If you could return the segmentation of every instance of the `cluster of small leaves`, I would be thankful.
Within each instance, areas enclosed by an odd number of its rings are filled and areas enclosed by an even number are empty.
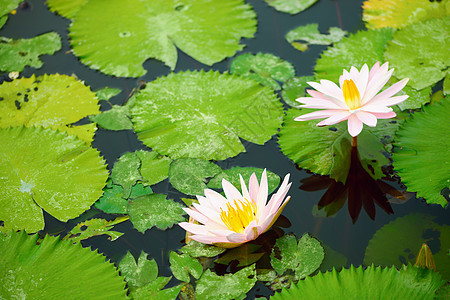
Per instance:
[[[337,27],[330,27],[328,36],[319,32],[317,23],[312,23],[307,25],[301,26],[291,30],[287,33],[285,37],[288,42],[295,48],[303,52],[307,50],[309,44],[320,45],[329,45],[338,42],[348,33]],[[298,42],[303,41],[305,42]]]
[[[234,168],[224,170],[212,162],[205,160],[193,158],[181,158],[173,161],[170,166],[169,177],[170,183],[179,191],[188,195],[203,195],[206,188],[218,189],[222,189],[222,180],[225,179],[229,181],[233,186],[240,187],[240,179],[239,175],[242,175],[244,182],[248,185],[251,174],[255,173],[258,179],[262,176],[263,169],[250,167],[232,167]],[[267,174],[269,189],[269,193],[273,192],[279,184],[280,180],[279,176],[267,170]]]

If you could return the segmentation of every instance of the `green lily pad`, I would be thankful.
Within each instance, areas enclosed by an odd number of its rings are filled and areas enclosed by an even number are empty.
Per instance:
[[[129,107],[125,106],[113,105],[112,108],[99,114],[94,116],[90,116],[90,120],[97,123],[98,125],[107,130],[112,130],[116,131],[121,130],[130,130],[134,127],[130,119],[130,114]]]
[[[0,71],[11,72],[22,72],[26,66],[29,66],[38,69],[42,67],[43,63],[39,58],[40,55],[46,54],[50,55],[61,49],[61,39],[57,32],[52,32],[43,34],[30,39],[18,39],[16,40],[4,37],[0,37]]]
[[[148,229],[151,229],[154,225],[159,229],[164,230],[171,227],[178,222],[185,221],[183,207],[181,204],[169,199],[166,199],[166,195],[154,194],[146,195],[131,200],[128,204],[128,213],[133,226],[139,231],[143,233]]]
[[[424,197],[428,203],[439,204],[445,207],[448,202],[441,193],[442,189],[450,187],[450,144],[449,139],[444,138],[450,131],[450,126],[448,119],[450,108],[450,100],[446,98],[443,102],[425,107],[423,113],[417,112],[414,114],[412,119],[405,122],[397,133],[395,146],[395,150],[392,156],[394,168],[396,170],[409,191],[416,192],[419,197]]]
[[[203,272],[203,267],[198,260],[192,257],[187,254],[178,254],[172,251],[169,258],[170,264],[170,268],[174,276],[181,281],[189,283],[190,281],[190,273],[195,279],[199,279]]]
[[[324,258],[324,252],[323,248],[318,240],[309,236],[308,234],[304,234],[297,244],[297,238],[293,235],[286,235],[278,239],[271,254],[271,265],[279,275],[283,275],[286,270],[290,269],[294,271],[297,279],[302,279],[311,274],[319,268]]]
[[[297,107],[301,104],[295,100],[306,95],[306,88],[310,88],[307,82],[316,80],[314,76],[303,76],[301,77],[293,77],[287,80],[283,85],[281,94],[284,101],[285,102],[292,107]]]
[[[71,76],[55,74],[56,75],[45,75],[36,77],[33,75],[29,78],[23,78],[17,79],[11,82],[3,82],[0,86],[0,128],[25,125],[26,127],[35,126],[41,126],[59,130],[75,135],[89,144],[92,142],[96,128],[95,124],[89,124],[77,126],[72,125],[88,115],[98,114],[99,110],[98,101],[92,91],[80,81]]]
[[[373,264],[385,266],[390,266],[394,265],[398,267],[405,263],[414,263],[416,258],[423,243],[435,244],[439,241],[441,247],[437,250],[432,248],[437,271],[446,279],[450,279],[450,263],[448,255],[450,247],[450,225],[439,225],[433,221],[434,216],[418,213],[414,213],[394,220],[380,228],[374,235],[367,246],[364,259],[364,264],[367,265]]]
[[[111,178],[114,184],[119,185],[123,187],[123,197],[128,198],[131,192],[132,187],[135,185],[138,180],[142,179],[140,174],[139,169],[141,163],[138,157],[132,152],[128,152],[121,156],[114,166],[111,172]]]
[[[131,253],[127,252],[120,262],[118,266],[121,273],[124,277],[130,287],[142,287],[157,279],[158,274],[158,267],[156,261],[153,259],[147,260],[148,254],[142,251],[137,262]]]
[[[386,60],[391,62],[392,67],[396,68],[396,76],[400,78],[410,77],[409,85],[416,89],[422,89],[432,85],[444,78],[449,71],[450,61],[450,57],[448,51],[450,44],[447,34],[442,34],[450,32],[450,17],[445,17],[441,18],[435,18],[421,22],[415,23],[396,32],[393,37],[392,41],[388,43],[384,56]]]
[[[146,185],[152,185],[160,182],[164,180],[168,177],[169,172],[169,168],[172,161],[170,158],[161,155],[154,151],[148,151],[140,150],[135,152],[136,156],[140,159],[141,165],[139,170],[142,177],[142,182]]]
[[[136,288],[137,289],[132,289],[130,295],[132,299],[139,300],[149,300],[170,299],[176,299],[181,290],[183,286],[180,285],[165,289],[163,289],[168,283],[172,277],[158,277],[157,279],[142,287]]]
[[[208,188],[218,189],[222,189],[222,179],[226,179],[229,182],[236,187],[240,187],[240,180],[239,173],[243,178],[248,187],[250,177],[254,172],[258,179],[258,182],[263,172],[263,169],[251,167],[231,167],[233,168],[224,170],[213,177],[207,184]],[[280,182],[280,177],[276,174],[270,171],[266,171],[268,183],[268,190],[269,194],[273,192],[278,186]]]
[[[146,145],[159,153],[173,158],[190,157],[219,160],[234,156],[245,150],[239,138],[261,145],[271,138],[281,124],[283,112],[282,106],[270,88],[261,86],[255,81],[234,75],[222,74],[215,72],[189,72],[173,73],[149,83],[136,96],[134,105],[131,110],[132,120],[134,127],[139,139]]]
[[[431,98],[431,94],[432,90],[430,86],[421,90],[417,90],[409,86],[405,86],[396,96],[406,95],[410,95],[409,96],[406,100],[402,102],[397,105],[401,110],[412,109],[417,109],[430,102]]]
[[[200,257],[214,257],[226,251],[227,249],[201,243],[200,243],[196,241],[190,241],[189,243],[181,248],[181,251],[186,254],[190,255],[190,256],[195,258]]]
[[[115,225],[128,220],[128,217],[119,217],[111,221],[108,221],[104,219],[100,219],[96,218],[85,221],[78,224],[63,238],[76,243],[94,236],[103,235],[109,235],[109,240],[113,241],[117,239],[125,233],[115,231],[111,231],[112,227]]]
[[[105,187],[104,192],[101,198],[95,203],[95,207],[101,210],[106,213],[119,214],[126,214],[127,212],[128,199],[133,199],[140,196],[145,195],[152,194],[153,192],[149,186],[145,186],[140,183],[137,183],[132,187],[130,195],[128,197],[124,196],[123,192],[124,190],[122,186],[113,184],[109,187]]]
[[[265,2],[269,5],[273,7],[278,11],[293,14],[291,15],[296,14],[305,10],[311,6],[319,0],[265,0]]]
[[[265,86],[270,87],[275,90],[280,90],[281,88],[278,82],[283,82],[292,77],[295,76],[295,70],[292,64],[270,53],[258,53],[254,55],[250,53],[246,53],[238,56],[232,60],[230,68],[231,73],[243,76],[254,80]]]
[[[127,77],[139,77],[146,73],[142,65],[148,58],[154,58],[163,62],[173,70],[177,61],[177,48],[205,65],[211,65],[233,55],[245,46],[239,43],[241,38],[252,38],[256,30],[256,15],[249,5],[245,4],[243,0],[233,0],[225,2],[221,0],[188,0],[181,2],[177,0],[164,0],[150,1],[130,0],[126,2],[119,0],[110,0],[106,6],[102,0],[91,0],[79,9],[73,18],[73,22],[69,34],[73,50],[83,63],[106,74]]]
[[[96,94],[98,99],[101,100],[107,101],[111,98],[119,94],[122,90],[117,88],[116,88],[104,87],[106,88],[99,89],[95,91]]]
[[[353,66],[359,69],[365,64],[371,66],[378,61],[384,61],[383,56],[387,42],[392,39],[395,29],[389,28],[383,28],[378,30],[361,31],[344,38],[339,42],[330,47],[322,53],[320,58],[316,61],[315,72],[317,78],[322,79],[328,79],[334,82],[338,82],[339,76],[342,75],[343,69],[349,69]],[[396,74],[399,78],[403,78],[403,76]]]
[[[241,270],[233,274],[226,274],[223,276],[219,276],[207,269],[200,278],[196,287],[196,300],[212,299],[231,300],[239,297],[243,294],[245,295],[255,284],[257,279],[256,276],[255,265],[252,265]]]
[[[11,232],[6,235],[0,234],[0,254],[0,298],[5,299],[105,299],[127,299],[124,279],[118,273],[113,264],[106,261],[104,256],[87,248],[83,248],[80,244],[73,244],[68,241],[62,241],[58,238],[47,235],[38,245],[38,234],[29,236],[23,231],[17,233]]]
[[[283,153],[301,167],[322,175],[329,175],[336,180],[345,183],[350,165],[350,160],[351,138],[347,130],[347,126],[346,122],[333,125],[334,126],[321,127],[316,126],[318,120],[304,121],[294,121],[294,118],[311,110],[304,109],[300,110],[293,108],[288,111],[284,124],[279,133],[279,144]],[[393,133],[400,123],[400,119],[395,123],[389,123],[393,120],[378,120],[378,129],[372,128],[365,128],[358,137],[358,152],[363,166],[374,179],[378,179],[383,177],[382,167],[389,164],[389,160],[382,154],[387,150],[380,140],[386,135],[393,137]]]
[[[375,267],[371,266],[366,269],[362,267],[357,268],[351,265],[350,269],[344,269],[338,273],[335,269],[333,271],[319,274],[313,277],[309,277],[276,294],[270,298],[274,300],[291,299],[322,299],[326,294],[326,299],[344,299],[348,298],[355,299],[433,299],[436,290],[445,283],[438,274],[431,270],[418,268],[412,266],[404,267],[398,271],[395,267],[387,268]]]
[[[434,1],[412,0],[368,0],[363,3],[363,20],[365,21],[368,28],[373,29],[385,27],[402,28],[417,22],[432,18],[439,18],[448,15],[447,5],[447,1]]]
[[[329,45],[337,42],[341,40],[347,33],[347,32],[337,27],[330,27],[328,35],[320,33],[318,29],[318,23],[312,23],[302,26],[298,27],[289,31],[285,37],[288,42],[295,48],[303,52],[307,50],[309,44],[320,45]],[[305,42],[298,42],[303,41]]]
[[[17,8],[17,7],[22,0],[0,0],[0,28],[5,24],[8,18],[8,14]]]
[[[0,196],[0,220],[3,220],[5,228],[25,229],[29,232],[35,232],[44,228],[43,209],[56,218],[64,222],[78,216],[90,207],[102,195],[102,189],[105,185],[108,175],[104,161],[99,155],[98,151],[89,147],[75,136],[71,136],[49,129],[40,128],[12,127],[7,129],[0,129],[0,188],[3,192]]]
[[[182,158],[173,161],[170,166],[169,173],[169,179],[172,186],[181,192],[188,195],[203,195],[206,188],[206,178],[212,177],[220,173],[222,169],[213,163],[206,160],[191,158]]]
[[[46,3],[48,6],[50,11],[55,12],[62,16],[66,18],[71,19],[73,18],[80,8],[88,2],[88,0],[73,0],[69,1],[63,0],[47,0]]]

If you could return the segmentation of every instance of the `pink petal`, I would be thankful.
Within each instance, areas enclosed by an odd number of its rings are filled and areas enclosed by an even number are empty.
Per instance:
[[[264,170],[261,177],[260,186],[256,201],[257,208],[259,208],[266,205],[268,194],[268,184],[266,170],[265,168]]]
[[[228,242],[235,243],[244,243],[248,241],[245,235],[241,233],[235,233],[231,234],[226,237],[228,241]]]
[[[372,78],[369,82],[364,95],[362,95],[361,102],[363,105],[366,104],[371,101],[372,98],[381,90],[391,77],[394,70],[392,68],[391,70],[385,73],[381,73],[375,74],[374,78]]]
[[[322,110],[309,113],[299,116],[293,120],[298,121],[304,121],[316,119],[325,118],[329,117],[337,113],[343,111],[341,110],[333,110],[329,109],[331,110]]]
[[[376,102],[382,104],[386,106],[391,106],[396,105],[406,100],[409,96],[407,95],[400,95],[402,96],[397,96],[393,97],[383,100],[379,100]]]
[[[220,219],[220,214],[218,210],[217,209],[215,210],[207,206],[203,206],[196,203],[193,203],[193,207],[199,212],[210,219],[214,220],[217,222],[221,222]]]
[[[343,88],[343,84],[345,80],[353,79],[352,78],[350,74],[347,70],[344,69],[343,71],[343,75],[340,76],[339,80],[341,91]]]
[[[315,82],[307,82],[307,85],[308,84],[318,91],[326,95],[342,101],[344,101],[342,90],[336,85],[330,81],[326,80],[322,80],[320,84]],[[321,84],[324,83],[325,85]]]
[[[227,203],[228,202],[226,198],[224,197],[219,193],[213,190],[209,189],[205,189],[204,191],[205,195],[213,206],[217,207],[221,207]]]
[[[386,106],[381,104],[367,104],[369,105],[364,105],[360,110],[373,113],[387,113],[392,111],[392,108]]]
[[[177,224],[185,230],[193,234],[199,234],[208,235],[209,233],[206,226],[192,223],[184,222],[180,222],[182,223]]]
[[[253,240],[257,238],[261,232],[261,227],[257,225],[256,221],[253,221],[245,228],[244,233],[245,236],[247,241]]]
[[[406,78],[394,84],[390,87],[374,97],[366,103],[375,103],[380,100],[383,100],[392,96],[396,94],[404,88],[407,83],[409,79],[410,78]]]
[[[210,219],[199,212],[188,208],[183,208],[184,211],[196,221],[201,223],[204,224]]]
[[[228,241],[229,240],[225,237],[220,237],[208,235],[195,235],[191,236],[192,239],[201,243],[208,244],[223,243],[227,243]]]
[[[355,114],[352,114],[348,119],[348,130],[351,136],[354,137],[358,135],[362,130],[363,126],[363,123],[357,118]]]
[[[225,179],[222,179],[222,184],[223,190],[229,202],[235,199],[241,199],[243,198],[240,192],[229,182]]]
[[[242,194],[243,197],[248,200],[251,200],[251,198],[248,190],[243,178],[241,174],[239,174],[241,186]]]
[[[360,121],[367,125],[371,127],[375,127],[377,123],[377,119],[373,114],[363,111],[358,111],[356,114],[356,115]]]
[[[299,107],[301,107],[315,109],[340,109],[344,107],[340,106],[334,102],[329,100],[309,97],[302,97],[295,100],[301,103],[305,103]]]
[[[364,95],[368,82],[369,74],[369,70],[367,64],[364,64],[359,73],[356,77],[353,77],[353,81],[354,81],[357,88],[359,92],[361,97]],[[354,68],[353,66],[352,69]]]
[[[330,101],[342,108],[347,108],[347,107],[344,100],[340,100],[333,97],[328,96],[320,92],[313,90],[307,90],[307,93],[313,97],[311,98]],[[308,98],[307,96],[306,98]]]
[[[259,184],[255,173],[252,173],[251,177],[250,175],[249,186],[249,193],[252,200],[256,202],[259,190]],[[249,198],[248,200],[250,200]]]
[[[376,74],[378,71],[380,67],[380,63],[378,60],[372,67],[370,70],[369,75],[369,81],[373,78],[374,74]]]
[[[396,116],[396,113],[392,111],[393,112],[383,113],[371,113],[378,119],[387,119],[392,118]]]
[[[351,114],[349,111],[341,111],[322,121],[317,124],[317,126],[333,125],[347,119]]]

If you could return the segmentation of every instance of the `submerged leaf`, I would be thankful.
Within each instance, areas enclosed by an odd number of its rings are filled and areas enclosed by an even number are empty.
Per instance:
[[[444,196],[440,192],[445,188],[450,187],[450,143],[449,139],[444,138],[450,131],[450,125],[448,118],[450,111],[450,99],[443,99],[443,102],[425,107],[423,112],[416,112],[411,120],[406,121],[397,133],[395,150],[392,156],[394,168],[398,173],[402,181],[407,187],[408,191],[417,192],[418,197],[424,197],[427,203],[441,204],[444,208],[448,203]]]
[[[296,14],[305,10],[311,6],[319,0],[265,0],[266,3],[274,8],[279,11],[292,14]]]
[[[450,57],[448,51],[450,47],[450,40],[447,33],[450,32],[450,17],[444,17],[439,19],[431,19],[426,21],[415,23],[395,33],[392,40],[387,46],[384,56],[396,70],[396,76],[400,78],[410,77],[408,84],[415,88],[420,90],[437,82],[444,78],[449,71],[450,61]]]
[[[363,20],[365,21],[368,28],[373,29],[385,27],[402,28],[416,22],[432,18],[439,18],[446,15],[449,13],[446,6],[448,5],[447,1],[435,1],[413,0],[368,0],[363,3]]]
[[[440,244],[440,249],[433,250],[438,252],[433,253],[437,270],[446,279],[450,279],[450,263],[448,257],[448,251],[450,248],[450,225],[439,225],[432,220],[436,217],[419,213],[415,213],[397,219],[381,227],[374,235],[367,246],[364,259],[364,264],[367,265],[373,264],[385,266],[390,266],[394,265],[399,267],[403,264],[410,263],[414,263],[419,251],[420,247],[424,242],[433,245]]]
[[[370,67],[378,61],[383,61],[383,55],[387,41],[391,40],[395,29],[389,28],[385,28],[377,30],[361,31],[344,38],[333,46],[324,51],[316,62],[315,71],[316,76],[321,79],[328,79],[334,82],[338,82],[339,76],[342,75],[342,70],[345,69],[350,70],[350,67],[353,66],[359,69],[365,64],[366,64]],[[400,79],[405,76],[399,76]],[[396,71],[396,76],[398,75]]]
[[[124,281],[112,263],[106,262],[104,256],[81,246],[81,244],[73,244],[48,235],[38,244],[39,235],[28,235],[23,231],[18,233],[12,232],[5,236],[0,234],[0,285],[0,298],[5,299],[103,299],[127,299]]]
[[[252,265],[241,270],[233,274],[226,274],[223,276],[219,276],[207,269],[203,274],[199,280],[196,287],[196,300],[212,299],[231,300],[239,297],[243,294],[245,295],[255,284],[257,279],[256,276],[255,265]]]
[[[243,0],[188,0],[181,2],[177,0],[129,0],[125,2],[121,0],[110,0],[106,6],[103,0],[90,0],[76,12],[69,34],[74,53],[79,57],[82,62],[93,68],[110,75],[130,77],[138,77],[147,73],[141,65],[149,58],[154,58],[163,62],[172,69],[176,67],[177,57],[177,48],[204,64],[211,65],[233,55],[238,51],[243,49],[244,45],[239,43],[241,38],[251,38],[256,30],[255,14],[249,5],[245,4]]]
[[[309,44],[320,45],[329,45],[335,43],[339,41],[348,33],[337,27],[330,27],[328,35],[320,33],[318,29],[318,23],[313,23],[311,24],[303,25],[289,31],[286,35],[286,40],[295,48],[301,51],[306,51]],[[298,41],[305,41],[302,43]]]
[[[270,88],[261,86],[255,81],[237,76],[210,71],[188,72],[173,74],[172,73],[147,84],[145,89],[141,90],[135,97],[135,103],[131,110],[132,120],[136,132],[145,145],[162,154],[167,155],[172,158],[191,157],[220,160],[237,155],[245,150],[239,138],[258,144],[264,144],[276,132],[281,123],[283,113],[282,106]]]
[[[166,199],[166,195],[154,194],[146,195],[131,200],[128,205],[128,213],[133,226],[139,231],[143,233],[148,229],[150,229],[154,226],[162,230],[164,230],[171,227],[178,222],[185,221],[183,207],[182,205],[169,199]]]
[[[92,142],[96,128],[95,124],[91,124],[76,126],[72,125],[88,115],[93,115],[99,113],[98,101],[93,92],[80,81],[71,76],[55,74],[56,75],[45,75],[36,77],[33,75],[29,78],[25,78],[17,79],[11,82],[3,82],[0,86],[0,128],[24,125],[27,127],[34,126],[41,126],[59,130],[75,135],[89,144]]]
[[[362,267],[356,268],[352,266],[339,272],[334,269],[333,271],[319,274],[313,277],[309,277],[276,294],[270,298],[274,300],[291,299],[390,299],[433,299],[436,290],[445,283],[438,274],[430,270],[424,270],[410,265],[398,271],[395,267],[385,268],[371,266],[366,269]]]
[[[57,32],[52,32],[43,34],[30,39],[21,39],[15,40],[3,37],[0,37],[0,71],[11,72],[22,72],[26,66],[29,66],[38,69],[42,66],[43,62],[39,58],[40,55],[46,54],[50,55],[61,49],[61,39]]]
[[[108,176],[105,164],[98,151],[89,147],[85,143],[74,136],[70,136],[50,129],[38,128],[13,127],[6,129],[0,129],[0,188],[2,192],[0,196],[0,220],[3,220],[5,228],[25,229],[29,232],[35,232],[44,228],[44,223],[42,209],[63,222],[78,216],[90,207],[101,195]]]
[[[243,76],[254,80],[265,86],[271,87],[272,89],[277,90],[281,88],[278,82],[283,82],[295,75],[295,70],[292,64],[270,53],[258,53],[254,55],[250,53],[246,53],[238,56],[233,59],[230,68],[231,73]]]

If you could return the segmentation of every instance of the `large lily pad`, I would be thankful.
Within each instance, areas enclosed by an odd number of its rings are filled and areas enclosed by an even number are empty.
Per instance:
[[[104,256],[81,246],[81,244],[73,244],[68,241],[61,241],[58,237],[47,236],[38,244],[39,235],[28,236],[24,231],[16,233],[12,232],[5,236],[0,234],[0,289],[0,298],[5,299],[127,299],[124,279],[120,276],[112,263],[106,262]]]
[[[65,0],[47,0],[46,3],[48,6],[50,11],[55,12],[56,12],[60,15],[66,18],[73,18],[76,13],[80,8],[88,2],[88,0],[73,0],[69,1]]]
[[[423,113],[417,112],[414,114],[412,119],[406,122],[397,133],[396,143],[396,147],[392,157],[394,168],[398,173],[409,191],[416,192],[419,197],[424,197],[427,203],[441,204],[444,208],[448,202],[440,192],[445,188],[450,187],[450,139],[444,138],[450,131],[450,125],[448,118],[450,111],[450,99],[444,99],[443,102],[425,107]]]
[[[433,299],[435,292],[446,282],[441,279],[440,275],[429,269],[423,269],[411,266],[404,266],[400,271],[394,267],[388,268],[374,267],[372,266],[365,269],[362,266],[358,268],[352,267],[349,269],[344,269],[338,273],[335,269],[333,271],[319,274],[313,277],[308,277],[303,281],[299,281],[297,285],[292,285],[290,289],[286,289],[270,298],[274,300],[291,299]]]
[[[372,66],[375,62],[384,60],[383,57],[387,41],[391,40],[395,29],[389,28],[383,28],[378,30],[360,31],[347,37],[345,37],[339,42],[322,53],[320,58],[316,61],[315,72],[317,78],[324,79],[328,79],[334,82],[338,82],[339,76],[342,75],[343,69],[349,70],[351,66],[353,66],[359,69],[365,64]]]
[[[110,75],[130,77],[138,77],[147,73],[142,66],[143,62],[149,58],[154,58],[163,62],[173,70],[177,61],[177,48],[204,64],[211,65],[233,55],[238,51],[243,49],[244,45],[239,43],[240,39],[253,37],[256,30],[255,14],[249,5],[245,4],[243,0],[187,0],[183,1],[173,0],[129,0],[125,2],[121,0],[110,0],[106,6],[103,0],[90,0],[75,14],[69,34],[74,53],[79,57],[81,61],[91,67]]]
[[[373,264],[385,266],[390,266],[394,265],[398,267],[405,263],[414,263],[416,258],[423,243],[433,246],[432,249],[437,271],[446,279],[450,279],[450,263],[448,255],[450,248],[450,225],[439,225],[433,221],[434,216],[419,213],[415,213],[397,219],[381,227],[374,235],[367,246],[364,259],[364,264],[368,265]],[[440,248],[434,248],[436,244]]]
[[[408,77],[411,80],[407,83],[416,89],[422,89],[435,83],[444,78],[449,71],[450,61],[450,56],[448,50],[450,47],[449,31],[450,33],[450,17],[445,17],[437,19],[436,18],[413,24],[395,33],[392,40],[387,46],[384,56],[386,60],[391,62],[392,66],[396,68],[396,76],[400,78]]]
[[[281,124],[283,112],[282,106],[270,88],[264,87],[252,80],[237,76],[210,71],[211,72],[201,72],[183,72],[162,77],[150,83],[135,96],[135,103],[131,110],[132,120],[139,139],[145,144],[157,152],[172,158],[191,157],[220,160],[237,155],[245,150],[239,138],[261,145],[271,138]]]
[[[42,209],[61,221],[65,221],[78,216],[90,207],[101,195],[108,176],[105,164],[98,151],[89,147],[82,141],[75,137],[49,129],[39,128],[14,127],[0,130],[0,220],[4,221],[4,228],[25,229],[29,232],[35,232],[44,228],[44,221]]]
[[[89,144],[92,142],[96,127],[94,123],[77,126],[72,126],[72,124],[89,115],[98,114],[99,110],[98,100],[93,92],[81,82],[70,76],[56,74],[54,75],[45,75],[36,77],[33,75],[29,78],[25,78],[17,79],[11,82],[3,82],[0,86],[0,128],[25,125],[26,127],[35,126],[41,126],[59,130],[75,135]]]
[[[0,71],[13,72],[22,72],[26,66],[34,67],[34,68],[39,69],[43,63],[39,58],[40,55],[46,54],[50,55],[61,49],[61,37],[55,32],[52,32],[43,34],[30,39],[20,39],[16,40],[4,37],[0,37]]]
[[[363,3],[363,20],[365,21],[368,28],[373,29],[385,27],[402,28],[416,22],[432,18],[438,18],[450,14],[446,6],[448,6],[448,1],[434,1],[412,0],[368,0]]]

